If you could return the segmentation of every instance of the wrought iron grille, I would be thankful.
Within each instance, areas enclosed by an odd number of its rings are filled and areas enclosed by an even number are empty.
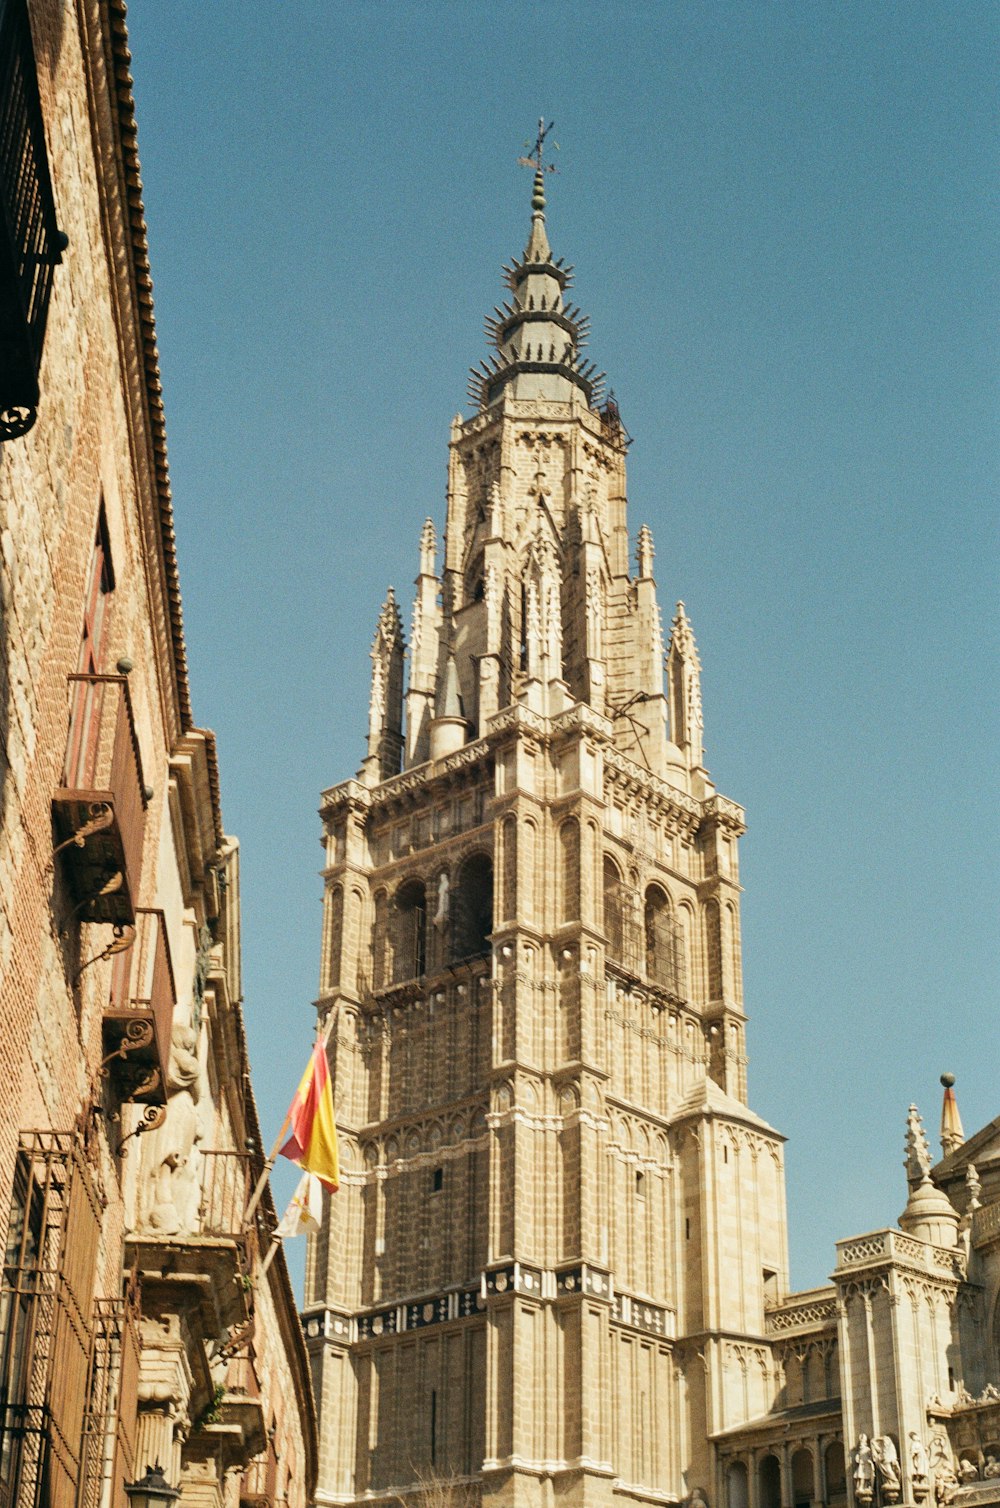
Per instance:
[[[66,242],[57,225],[46,147],[30,24],[25,0],[0,0],[0,440],[14,439],[28,432],[36,417],[39,394],[38,377],[54,267],[59,263]]]
[[[70,1133],[25,1132],[17,1158],[0,1298],[0,1508],[75,1508],[82,1471],[83,1424],[92,1356],[92,1302],[100,1220],[99,1201],[77,1138]]]
[[[686,963],[683,932],[668,910],[645,904],[637,890],[620,885],[605,891],[605,928],[608,961],[680,1000],[686,999]]]
[[[135,1453],[140,1351],[137,1296],[131,1291],[122,1299],[99,1299],[95,1305],[93,1343],[83,1427],[78,1508],[102,1508],[103,1504],[125,1505],[124,1483],[137,1479]]]

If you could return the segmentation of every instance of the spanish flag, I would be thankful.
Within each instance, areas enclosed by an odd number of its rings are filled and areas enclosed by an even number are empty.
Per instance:
[[[339,1165],[333,1099],[325,1043],[317,1041],[288,1113],[287,1120],[292,1134],[280,1150],[281,1155],[296,1163],[305,1171],[313,1173],[331,1193],[339,1188]]]

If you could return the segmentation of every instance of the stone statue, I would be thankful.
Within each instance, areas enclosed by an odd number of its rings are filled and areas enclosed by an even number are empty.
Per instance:
[[[442,871],[438,880],[437,906],[433,920],[433,924],[440,934],[447,927],[450,908],[450,881],[447,871]]]
[[[959,1487],[958,1480],[953,1469],[948,1462],[944,1462],[936,1469],[934,1483],[934,1494],[936,1503],[944,1508],[953,1503]]]
[[[979,1479],[979,1471],[978,1467],[972,1460],[967,1457],[961,1457],[959,1463],[959,1474],[964,1485],[968,1484]]]
[[[875,1465],[868,1435],[861,1433],[854,1454],[854,1470],[853,1477],[856,1500],[865,1505],[870,1503],[873,1495],[875,1476]]]
[[[912,1430],[908,1433],[911,1477],[915,1486],[920,1485],[926,1487],[929,1471],[929,1463],[927,1450],[916,1431]]]
[[[202,1134],[197,1106],[200,1095],[200,1063],[198,1055],[198,1033],[190,1026],[178,1021],[173,1027],[169,1077],[170,1094],[165,1123],[157,1133],[156,1153],[157,1164],[152,1181],[152,1201],[147,1210],[145,1225],[149,1231],[167,1235],[196,1231],[200,1198],[200,1190],[195,1163]]]
[[[908,1432],[908,1443],[910,1470],[910,1484],[912,1496],[915,1503],[922,1504],[927,1497],[930,1487],[931,1468],[928,1451],[916,1429]]]
[[[885,1435],[874,1438],[871,1442],[871,1450],[877,1472],[882,1501],[888,1505],[898,1502],[901,1490],[901,1473],[896,1449],[891,1437]]]
[[[1000,1461],[998,1461],[996,1456],[991,1453],[987,1455],[985,1464],[983,1468],[983,1475],[984,1479],[988,1479],[1000,1477]]]

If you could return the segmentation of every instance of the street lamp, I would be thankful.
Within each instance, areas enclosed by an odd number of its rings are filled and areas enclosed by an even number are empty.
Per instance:
[[[130,1508],[171,1508],[180,1495],[179,1489],[171,1487],[164,1478],[162,1466],[157,1462],[156,1467],[147,1465],[146,1475],[137,1482],[123,1484],[124,1490],[128,1497]]]

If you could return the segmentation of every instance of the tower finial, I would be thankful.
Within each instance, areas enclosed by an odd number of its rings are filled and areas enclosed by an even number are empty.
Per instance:
[[[940,1081],[944,1089],[940,1135],[943,1155],[947,1156],[963,1144],[965,1137],[954,1089],[955,1077],[951,1072],[940,1075]]]
[[[533,214],[542,214],[545,208],[544,173],[555,171],[555,164],[543,164],[543,153],[545,140],[555,123],[550,121],[547,126],[542,115],[539,119],[532,155],[519,157],[518,165],[533,167],[535,171],[531,204]],[[559,144],[553,143],[557,151]]]

